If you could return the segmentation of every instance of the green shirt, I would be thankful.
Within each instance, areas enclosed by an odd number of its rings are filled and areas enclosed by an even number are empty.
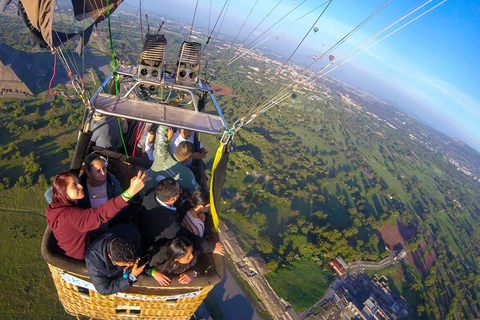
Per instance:
[[[154,148],[154,161],[149,172],[152,178],[147,184],[145,190],[155,186],[161,180],[167,177],[172,177],[177,181],[182,190],[192,194],[199,186],[192,171],[174,155],[169,152],[166,135],[168,127],[164,126],[159,126],[156,133]]]

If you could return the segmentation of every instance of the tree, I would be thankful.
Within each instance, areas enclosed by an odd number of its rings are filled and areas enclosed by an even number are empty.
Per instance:
[[[273,260],[271,260],[267,263],[267,267],[273,271],[277,269],[278,268],[278,264],[277,261]]]
[[[270,240],[271,239],[269,239],[265,237],[258,237],[258,239],[256,241],[256,246],[258,250],[267,254],[272,252],[273,250],[273,246]]]

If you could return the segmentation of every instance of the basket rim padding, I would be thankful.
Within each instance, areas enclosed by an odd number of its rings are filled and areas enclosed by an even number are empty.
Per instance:
[[[213,286],[218,283],[223,279],[225,272],[225,265],[224,256],[216,254],[212,254],[215,270],[212,274],[206,275],[200,275],[187,284],[182,284],[178,283],[178,275],[171,276],[172,280],[171,285],[166,287],[160,285],[152,276],[143,273],[138,276],[138,281],[134,283],[133,287],[157,287],[160,289],[172,288]],[[45,262],[69,273],[74,273],[89,278],[87,268],[84,260],[79,260],[68,257],[60,253],[56,252],[56,240],[51,229],[47,226],[42,240],[41,249],[41,254]]]

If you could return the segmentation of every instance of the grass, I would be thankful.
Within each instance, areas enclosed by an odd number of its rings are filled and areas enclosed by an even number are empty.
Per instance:
[[[40,252],[41,241],[46,224],[45,218],[42,214],[7,210],[0,210],[0,218],[2,222],[0,229],[2,236],[0,240],[0,254],[3,258],[0,262],[0,318],[4,320],[13,319],[72,319],[64,311],[58,299],[52,279],[46,263],[42,259]]]
[[[330,271],[323,270],[316,262],[312,261],[299,260],[284,268],[278,269],[276,271],[268,273],[266,277],[272,287],[278,295],[290,303],[296,312],[298,313],[309,308],[315,303],[321,299],[329,287],[334,277]]]
[[[461,239],[457,238],[458,236],[457,232],[453,227],[451,222],[446,212],[443,210],[436,213],[435,219],[442,230],[445,237],[444,241],[445,240],[448,244],[450,249],[460,255],[465,259],[466,258],[463,248],[462,250],[463,245]]]

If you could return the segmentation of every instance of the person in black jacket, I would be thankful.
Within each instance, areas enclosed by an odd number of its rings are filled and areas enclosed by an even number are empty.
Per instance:
[[[169,177],[158,182],[157,187],[149,189],[143,200],[142,208],[138,217],[138,227],[141,233],[142,245],[145,248],[149,248],[157,241],[163,239],[172,239],[177,236],[182,236],[188,238],[196,249],[202,252],[214,252],[224,255],[224,250],[223,245],[219,242],[210,241],[192,233],[186,228],[182,226],[182,222],[187,212],[192,206],[189,201],[183,203],[178,208],[174,206],[177,202],[180,196],[181,190],[177,182],[173,178]]]
[[[145,266],[138,266],[139,234],[137,230],[131,225],[119,225],[106,234],[102,236],[90,245],[85,255],[85,259],[88,272],[91,281],[98,292],[103,295],[110,295],[130,288],[137,279],[138,275],[142,272]]]
[[[199,252],[195,250],[191,241],[184,237],[175,237],[165,244],[165,240],[156,242],[148,251],[151,257],[146,272],[155,278],[160,285],[167,286],[171,283],[171,278],[170,276],[175,274],[180,275],[177,281],[181,284],[187,284],[194,278],[198,276],[199,272],[195,269],[195,265]]]
[[[138,227],[141,233],[142,242],[143,248],[149,248],[156,241],[160,239],[173,239],[177,234],[186,236],[190,232],[180,224],[190,206],[176,208],[174,205],[180,197],[181,189],[175,179],[169,177],[160,181],[155,188],[149,189],[144,197],[141,210],[138,219]]]

